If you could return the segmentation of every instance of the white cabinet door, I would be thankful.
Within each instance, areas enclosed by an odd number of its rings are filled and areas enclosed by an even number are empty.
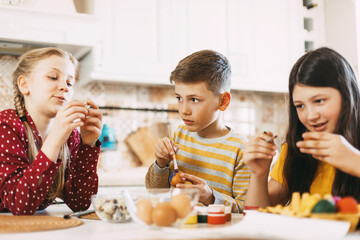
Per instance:
[[[170,54],[172,59],[170,69],[173,70],[181,59],[197,51],[208,49],[215,50],[224,54],[225,56],[227,53],[228,40],[227,27],[227,0],[171,0],[171,14],[170,18],[171,26],[171,47]]]
[[[103,35],[102,41],[99,45],[100,50],[98,50],[96,56],[99,60],[95,61],[95,70],[91,77],[100,81],[101,79],[127,82],[161,84],[166,84],[168,81],[170,55],[168,53],[170,52],[169,19],[169,3],[165,0],[110,0],[106,1],[102,0],[97,2],[99,6],[98,13],[104,22],[100,29]]]
[[[287,92],[288,77],[293,62],[301,51],[301,41],[295,40],[301,31],[301,26],[299,23],[301,20],[297,9],[301,9],[301,4],[295,4],[290,1],[284,0],[265,0],[243,1],[240,2],[233,0],[231,9],[232,21],[239,24],[238,28],[232,27],[230,32],[233,36],[230,39],[230,49],[236,49],[230,52],[234,70],[233,83],[233,88],[244,90],[253,90],[283,92]],[[238,40],[234,41],[235,37]]]
[[[355,72],[359,81],[360,74],[359,73],[360,68],[359,67],[360,51],[359,44],[360,34],[359,30],[360,16],[360,1],[356,0],[344,0],[340,1],[332,0],[324,0],[324,7],[325,31],[325,45],[337,51],[345,57],[352,67]]]
[[[228,37],[227,30],[227,0],[174,0],[172,5],[174,26],[173,29],[173,35],[177,37],[177,44],[182,52],[174,56],[181,58],[194,52],[205,49],[212,49],[221,52],[225,54],[227,51],[227,41]]]

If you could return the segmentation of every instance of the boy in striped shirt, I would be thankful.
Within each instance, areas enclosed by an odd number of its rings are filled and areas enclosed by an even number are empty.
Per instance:
[[[175,152],[179,170],[183,172],[181,176],[193,184],[176,184],[180,188],[198,188],[202,190],[199,201],[205,205],[214,204],[232,205],[232,212],[242,212],[244,208],[244,203],[251,173],[242,160],[245,138],[223,123],[221,113],[226,110],[230,103],[231,97],[230,91],[231,79],[231,70],[230,65],[226,57],[219,53],[211,50],[203,50],[194,53],[181,60],[170,76],[170,81],[175,85],[175,94],[178,101],[178,107],[179,113],[185,125],[180,125],[174,134],[174,143],[171,143],[169,138],[165,137],[158,141],[155,147],[156,160],[149,168],[146,177],[146,188],[170,188],[169,177],[173,170],[172,156]]]

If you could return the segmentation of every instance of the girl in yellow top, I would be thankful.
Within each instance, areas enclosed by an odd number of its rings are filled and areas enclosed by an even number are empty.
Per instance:
[[[266,140],[272,137],[272,133],[263,133],[248,142],[245,147],[243,159],[251,172],[249,188],[246,196],[245,205],[264,207],[271,205],[281,204],[285,205],[290,201],[293,192],[306,192],[323,194],[328,193],[339,196],[352,196],[360,201],[360,95],[355,75],[348,62],[338,53],[328,48],[320,48],[304,55],[294,64],[289,77],[289,124],[286,136],[286,142],[283,146],[279,157],[270,175],[270,180],[268,181],[270,165],[276,149],[274,142]]]

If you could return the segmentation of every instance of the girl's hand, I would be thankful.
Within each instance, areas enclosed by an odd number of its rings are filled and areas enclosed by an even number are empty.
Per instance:
[[[272,159],[276,154],[276,146],[273,140],[273,136],[272,132],[264,132],[248,141],[245,145],[245,148],[243,152],[243,158],[244,162],[250,170],[252,175],[257,176],[261,176],[266,177],[268,176],[271,163]]]
[[[154,147],[155,148],[154,153],[156,158],[156,162],[158,166],[162,168],[166,166],[173,158],[174,157],[172,157],[179,148],[179,146],[175,144],[173,148],[173,143],[171,143],[170,139],[166,137],[164,137],[157,142]]]
[[[77,101],[71,101],[63,106],[57,113],[54,119],[50,130],[48,135],[45,139],[44,143],[41,149],[50,160],[55,162],[58,156],[60,148],[68,139],[71,133],[76,127],[80,127],[84,125],[84,120],[87,113],[84,103]]]
[[[186,189],[184,188],[191,189],[200,189],[200,193],[199,202],[203,203],[205,205],[213,204],[215,200],[212,189],[208,186],[206,181],[196,176],[184,173],[180,173],[180,177],[184,178],[188,181],[192,183],[193,184],[184,184],[178,183],[175,187],[180,188]]]
[[[354,147],[341,135],[323,132],[307,132],[302,135],[305,141],[299,141],[296,145],[302,153],[311,154],[314,158],[328,163],[341,170],[350,174],[359,176],[360,172],[360,151]]]
[[[102,112],[95,103],[91,101],[87,101],[87,103],[86,104],[91,106],[91,107],[88,111],[85,118],[83,120],[84,124],[80,127],[80,131],[81,137],[83,143],[91,146],[95,146],[96,143],[101,134],[102,128],[103,127],[102,122]]]

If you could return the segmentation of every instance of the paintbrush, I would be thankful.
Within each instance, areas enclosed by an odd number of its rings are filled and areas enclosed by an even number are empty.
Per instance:
[[[90,214],[95,212],[95,210],[85,210],[87,211],[82,211],[74,213],[64,215],[64,217],[63,215],[64,219],[70,219],[72,217],[80,217],[85,215]]]
[[[176,172],[178,169],[178,167],[176,159],[175,152],[173,155],[174,171]],[[171,142],[173,150],[174,150],[173,145],[174,142],[173,141],[170,128],[168,124],[168,128],[169,138]]]

